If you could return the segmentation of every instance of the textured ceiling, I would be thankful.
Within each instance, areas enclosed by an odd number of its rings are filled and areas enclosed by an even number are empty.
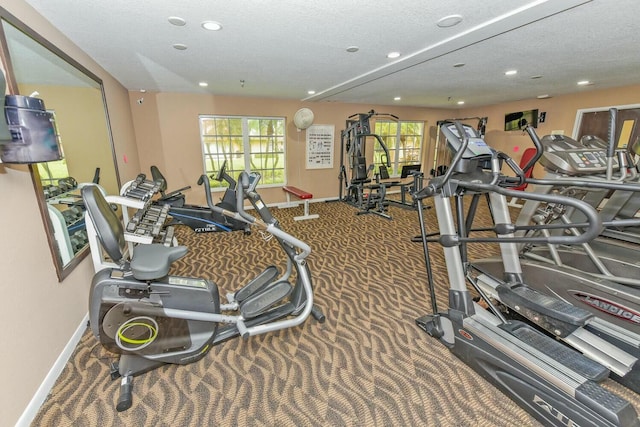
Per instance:
[[[458,101],[464,99],[466,108],[524,99],[640,83],[640,2],[636,0],[545,0],[531,1],[495,0],[398,0],[394,1],[296,0],[242,0],[228,1],[194,0],[179,2],[172,0],[25,0],[130,90],[209,93],[223,95],[272,97],[324,102],[332,101],[451,108],[459,108]],[[464,16],[462,23],[451,28],[438,28],[437,21],[453,13]],[[199,26],[205,19],[221,22],[223,31],[207,32]],[[177,27],[167,22],[170,15],[184,18],[186,25]],[[387,52],[401,51],[400,59],[386,59]],[[595,84],[577,88],[578,80],[590,80]],[[506,77],[504,71],[517,68],[518,75]],[[186,51],[172,48],[175,43],[187,45]],[[354,54],[345,50],[351,45],[360,47]],[[208,88],[198,87],[200,81],[208,81]],[[316,90],[316,95],[308,95],[307,90]]]

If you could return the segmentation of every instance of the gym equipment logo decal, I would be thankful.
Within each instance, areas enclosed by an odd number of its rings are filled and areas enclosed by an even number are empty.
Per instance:
[[[458,333],[462,336],[468,340],[473,340],[473,336],[470,333],[463,329],[458,329]]]
[[[534,395],[533,402],[549,414],[555,419],[565,425],[569,427],[580,427],[568,417],[548,403],[543,399],[536,394]]]
[[[598,310],[616,317],[630,322],[636,324],[640,324],[640,313],[639,313],[624,306],[604,298],[591,294],[577,291],[573,291],[572,293],[574,297],[585,304]]]

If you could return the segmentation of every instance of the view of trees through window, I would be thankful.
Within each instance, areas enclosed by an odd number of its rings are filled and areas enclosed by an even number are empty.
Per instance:
[[[227,161],[226,172],[236,180],[241,171],[259,172],[262,176],[261,185],[278,184],[285,184],[285,118],[269,117],[209,116],[202,115],[200,119],[201,138],[203,150],[204,172],[209,176],[218,172],[222,166],[223,162]],[[212,188],[228,185],[210,179]]]
[[[374,133],[380,136],[389,150],[389,160],[391,164],[389,171],[390,176],[399,175],[403,165],[412,165],[421,163],[421,153],[423,137],[424,122],[412,121],[404,121],[376,120]],[[376,143],[374,151],[374,163],[377,165],[384,164],[384,150]]]

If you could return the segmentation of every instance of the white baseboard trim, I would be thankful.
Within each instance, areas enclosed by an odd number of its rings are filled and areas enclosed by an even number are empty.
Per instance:
[[[68,342],[50,370],[21,416],[16,423],[16,427],[28,427],[36,416],[40,408],[47,398],[56,381],[64,368],[67,362],[76,348],[86,329],[89,316],[87,313]]]

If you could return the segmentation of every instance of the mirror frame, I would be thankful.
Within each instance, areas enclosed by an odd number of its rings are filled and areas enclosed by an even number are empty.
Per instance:
[[[14,73],[4,28],[2,21],[9,23],[49,51],[82,73],[98,85],[102,99],[107,136],[110,145],[117,186],[121,186],[120,178],[105,94],[102,80],[78,62],[44,38],[5,9],[0,6],[0,60],[5,71],[6,77],[8,94],[19,95],[17,80]],[[61,257],[54,238],[54,229],[50,219],[39,172],[35,164],[28,164],[29,169],[41,216],[43,220],[45,232],[59,282],[63,281],[90,252],[88,244],[73,257],[69,263],[63,266]]]

